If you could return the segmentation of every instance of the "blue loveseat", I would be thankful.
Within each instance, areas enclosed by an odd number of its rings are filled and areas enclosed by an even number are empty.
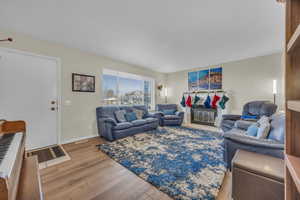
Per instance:
[[[99,136],[101,136],[110,141],[112,141],[132,135],[157,128],[159,124],[159,117],[156,113],[150,114],[145,106],[141,105],[142,106],[103,106],[96,108],[96,112],[98,131]],[[118,123],[115,116],[115,112],[119,110],[124,110],[127,112],[131,112],[135,109],[143,110],[144,114],[143,119],[137,120],[131,121],[133,122],[128,122]]]

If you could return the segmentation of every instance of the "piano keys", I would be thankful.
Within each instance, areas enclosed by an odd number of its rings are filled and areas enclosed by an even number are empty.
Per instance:
[[[37,157],[25,158],[25,150],[26,128],[24,121],[6,121],[0,120],[0,200],[42,200],[43,196],[38,168]]]
[[[20,132],[16,133],[8,134],[5,134],[0,140],[0,141],[4,140],[5,141],[1,142],[3,145],[3,151],[5,151],[5,154],[2,159],[0,165],[0,184],[1,190],[2,192],[4,187],[4,191],[3,193],[5,197],[5,199],[11,200],[15,200],[17,195],[18,190],[18,186],[22,164],[24,158],[25,146],[24,134]]]
[[[2,161],[4,158],[9,147],[9,146],[13,140],[15,134],[6,134],[2,136],[0,136],[0,163],[1,165]]]

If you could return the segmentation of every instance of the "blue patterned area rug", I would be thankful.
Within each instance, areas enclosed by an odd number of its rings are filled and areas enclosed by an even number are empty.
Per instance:
[[[182,127],[163,127],[155,130],[132,136],[110,143],[100,145],[99,148],[115,160],[136,174],[143,179],[157,187],[160,190],[166,193],[174,199],[193,200],[199,199],[203,200],[216,198],[222,183],[226,170],[225,163],[223,160],[223,152],[224,150],[222,145],[223,139],[218,133],[214,132]]]

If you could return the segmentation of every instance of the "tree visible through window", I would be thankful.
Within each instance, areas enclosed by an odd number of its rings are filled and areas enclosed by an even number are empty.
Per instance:
[[[149,78],[131,74],[113,71],[108,70],[104,70],[103,73],[103,79],[102,77],[103,82],[102,87],[103,85],[103,96],[104,104],[129,105],[145,105],[149,108],[154,108],[154,93],[153,95],[154,80]]]

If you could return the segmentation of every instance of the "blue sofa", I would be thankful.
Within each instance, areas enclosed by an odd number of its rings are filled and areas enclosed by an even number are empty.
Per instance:
[[[159,112],[157,113],[160,117],[159,118],[159,122],[160,126],[179,126],[182,124],[184,116],[184,112],[179,112],[176,104],[157,104],[156,106],[156,110]],[[170,115],[166,115],[162,112],[165,110],[173,110],[175,111],[174,114]]]
[[[235,115],[230,114],[226,115],[222,115],[221,128],[224,132],[231,130],[233,128],[236,121],[241,119],[242,116],[253,116],[257,117],[257,121],[261,116],[267,116],[269,117],[275,113],[277,109],[277,105],[272,103],[268,101],[253,101],[247,103],[243,106],[243,110],[242,114],[243,115]]]
[[[142,106],[103,106],[96,108],[96,112],[98,131],[99,136],[101,136],[110,141],[112,141],[132,135],[157,128],[159,124],[159,117],[156,113],[150,114],[145,106],[141,105]],[[132,112],[133,108],[143,110],[144,114],[143,119],[137,120],[131,121],[133,122],[128,122],[118,123],[115,116],[115,111],[120,110],[124,110],[127,112]]]
[[[256,122],[249,122],[245,123],[244,121],[237,121],[234,126],[230,131],[224,133],[224,146],[225,150],[224,155],[224,159],[227,164],[227,168],[231,168],[231,162],[234,156],[235,152],[239,149],[262,154],[268,155],[279,158],[284,159],[284,147],[285,125],[285,114],[273,114],[270,119],[271,128],[268,137],[265,139],[259,139],[246,135],[247,127]]]

